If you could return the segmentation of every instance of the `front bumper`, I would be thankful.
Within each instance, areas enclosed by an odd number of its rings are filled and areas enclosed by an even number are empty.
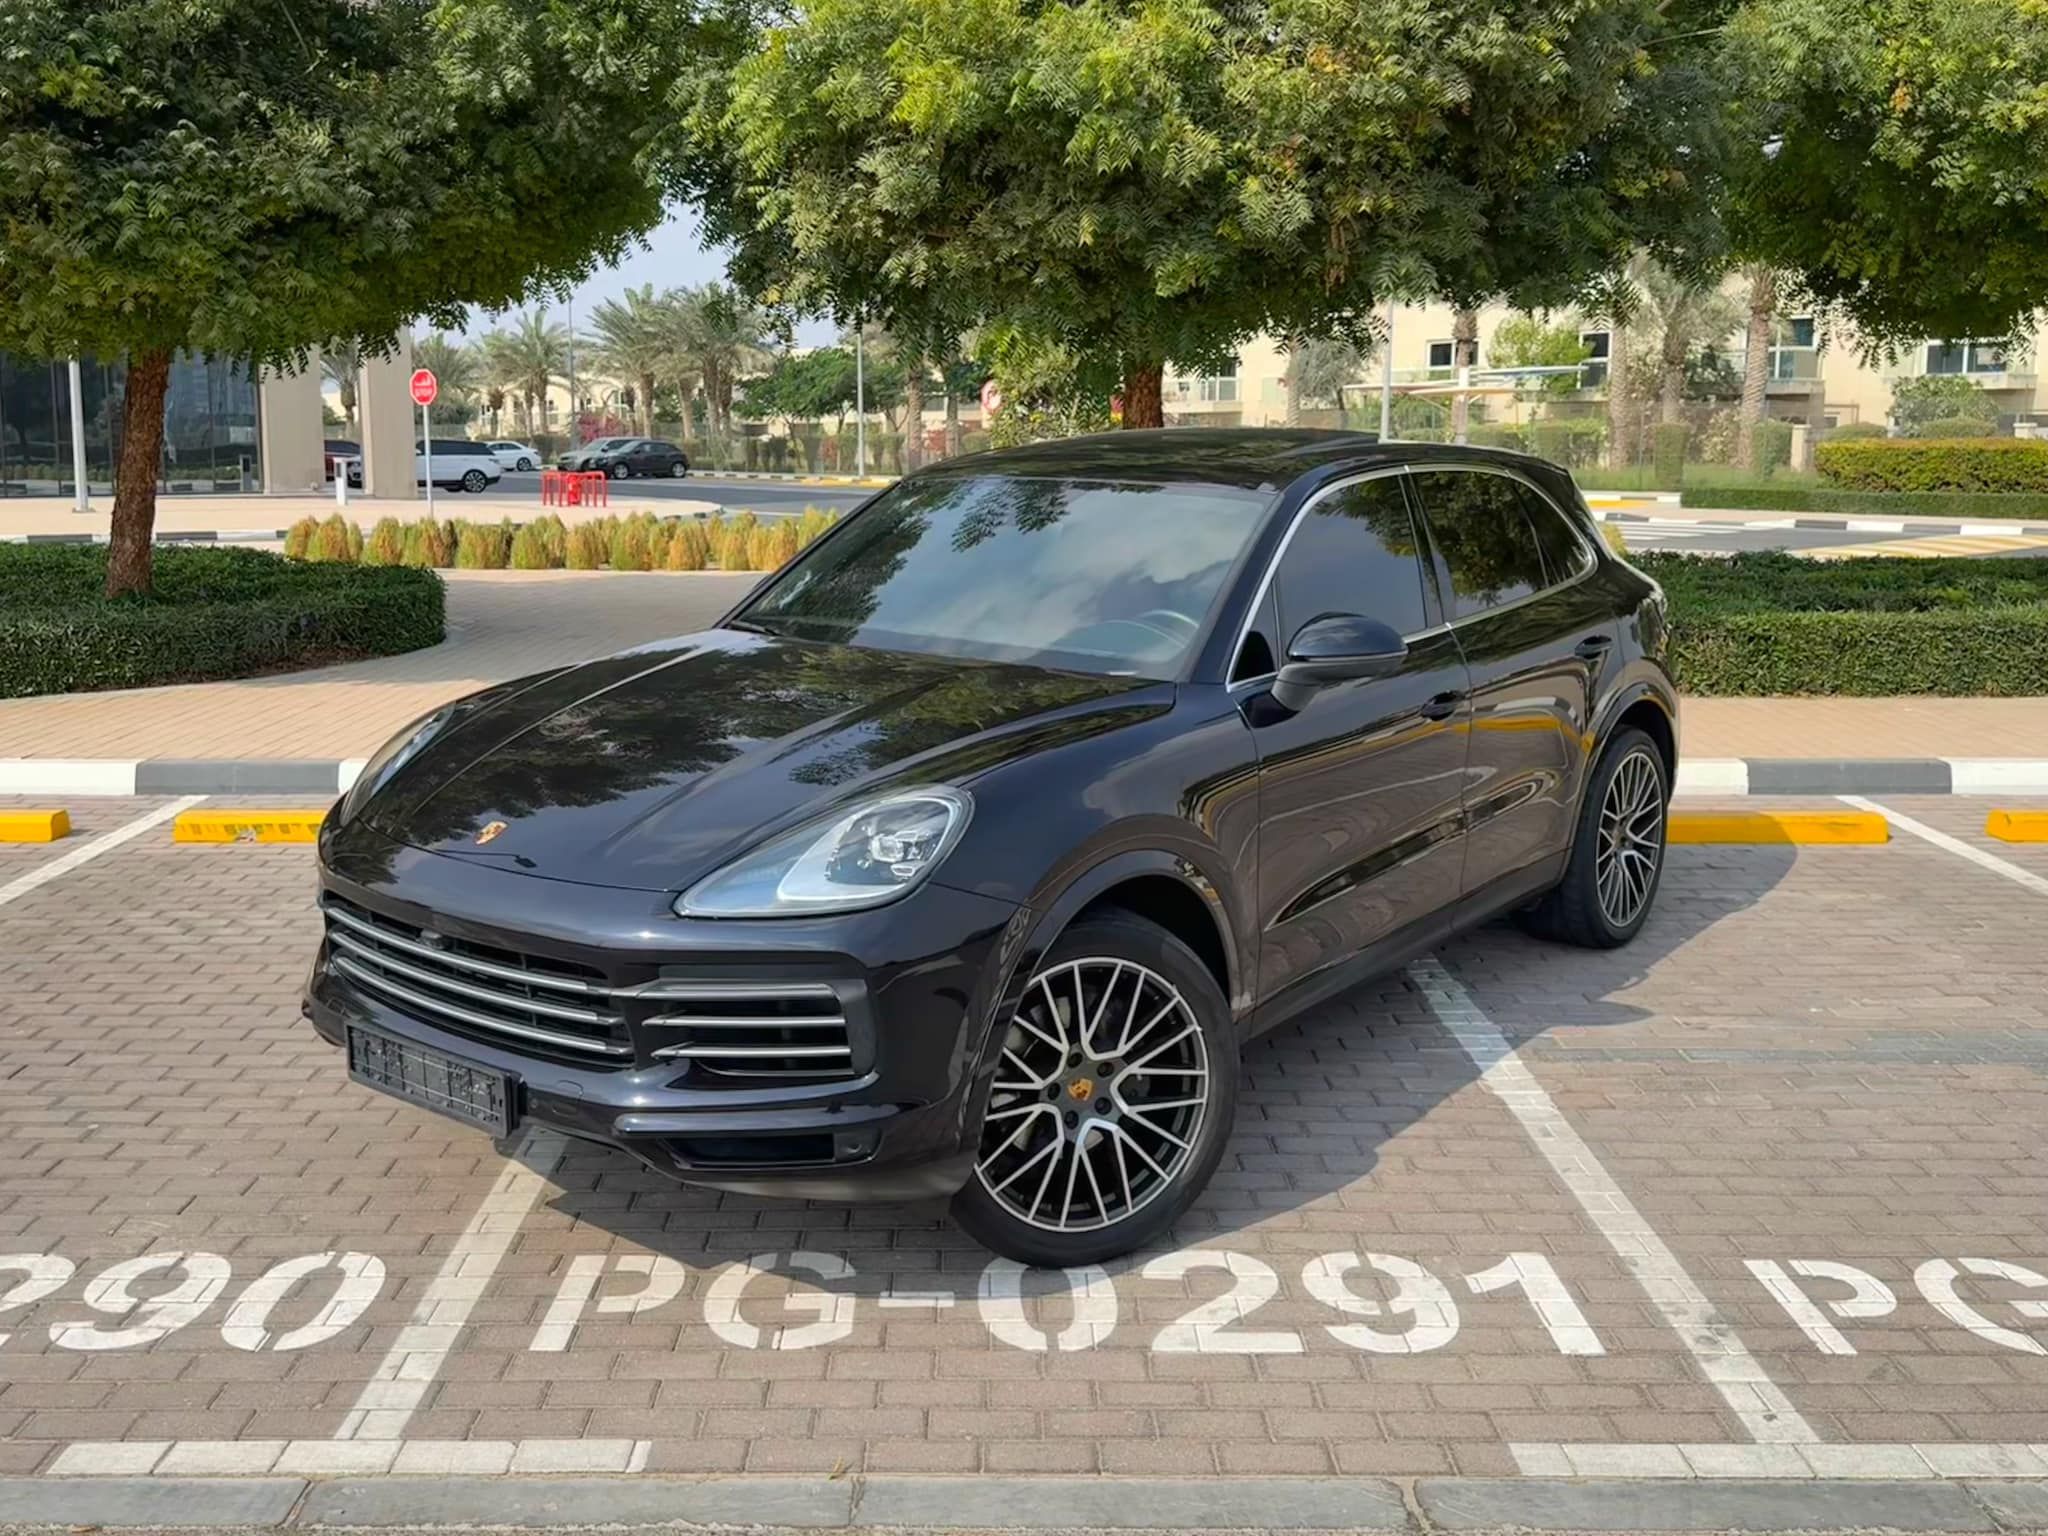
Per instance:
[[[738,1191],[830,1199],[905,1199],[952,1193],[970,1173],[988,1030],[1021,925],[1012,905],[933,884],[873,912],[783,921],[713,921],[675,917],[662,893],[602,888],[544,879],[393,843],[365,827],[321,833],[320,888],[328,909],[433,934],[439,941],[508,952],[596,977],[624,1021],[611,1059],[590,1061],[412,1006],[364,982],[345,942],[352,932],[332,917],[308,980],[303,1010],[323,1039],[342,1046],[349,1025],[396,1037],[509,1076],[516,1126],[542,1126],[619,1149],[680,1182]],[[852,1054],[829,1081],[735,1078],[663,1056],[662,996],[711,983],[827,985],[842,1005]]]

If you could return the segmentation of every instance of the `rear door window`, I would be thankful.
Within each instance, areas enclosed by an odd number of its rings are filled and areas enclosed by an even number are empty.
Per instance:
[[[1517,489],[1542,554],[1548,586],[1554,586],[1576,578],[1590,568],[1594,558],[1585,542],[1559,509],[1534,487],[1517,482]]]
[[[1520,495],[1520,482],[1508,476],[1484,471],[1420,469],[1412,475],[1433,538],[1448,567],[1451,585],[1451,619],[1467,618],[1534,594],[1550,584],[1537,534]]]

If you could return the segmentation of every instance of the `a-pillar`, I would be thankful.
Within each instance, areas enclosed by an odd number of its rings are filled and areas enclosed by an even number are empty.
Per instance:
[[[361,424],[365,495],[393,499],[412,499],[417,496],[415,443],[418,433],[418,409],[409,396],[409,380],[414,366],[409,336],[400,335],[394,349],[383,358],[363,357],[358,384],[358,405]]]
[[[259,383],[259,448],[265,494],[274,495],[320,494],[325,484],[325,437],[322,412],[321,367],[317,352],[311,354],[304,368],[296,372],[264,372]]]

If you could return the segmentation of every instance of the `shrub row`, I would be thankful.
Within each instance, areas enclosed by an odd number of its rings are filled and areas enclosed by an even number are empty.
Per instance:
[[[1834,439],[1817,445],[1814,466],[1826,478],[1847,489],[1884,492],[2009,492],[2048,493],[2048,440],[1982,438]]]
[[[1834,515],[2032,520],[2048,523],[2048,493],[1886,492],[1853,491],[1786,482],[1782,484],[1727,485],[1682,489],[1679,496],[1683,507],[1737,510],[1774,510]]]
[[[552,513],[521,525],[424,518],[407,523],[382,518],[366,536],[336,513],[324,520],[304,518],[288,531],[283,552],[291,561],[459,569],[775,570],[837,521],[837,513],[809,507],[801,516],[760,519],[753,514],[661,519],[648,512],[598,518],[569,525]]]
[[[160,547],[155,553],[153,594],[109,601],[101,594],[107,565],[105,546],[23,545],[0,545],[0,698],[221,679],[403,652],[438,643],[445,635],[444,584],[430,571],[294,562],[252,549]]]
[[[1649,553],[1633,562],[1662,583],[1671,603],[1672,667],[1681,689],[1694,695],[2028,695],[2048,693],[2048,561],[1866,559],[1824,563],[1772,551],[1723,557]]]

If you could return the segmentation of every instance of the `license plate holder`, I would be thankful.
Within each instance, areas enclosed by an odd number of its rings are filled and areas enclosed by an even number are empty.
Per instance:
[[[352,1025],[347,1029],[350,1078],[366,1086],[481,1129],[500,1139],[509,1136],[515,1123],[514,1081],[509,1074],[470,1063],[427,1047]]]

